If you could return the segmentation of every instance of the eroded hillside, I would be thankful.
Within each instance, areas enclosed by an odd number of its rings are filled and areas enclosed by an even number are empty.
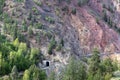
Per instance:
[[[21,75],[24,79],[23,72],[26,73],[24,70],[28,69],[30,65],[34,64],[31,69],[37,67],[35,68],[40,67],[41,69],[46,70],[47,75],[48,75],[53,71],[57,73],[56,76],[60,75],[62,71],[68,63],[69,61],[70,63],[69,59],[73,54],[77,59],[81,59],[81,62],[85,65],[83,69],[88,69],[89,65],[87,61],[89,61],[89,57],[93,55],[92,52],[96,48],[98,49],[97,53],[101,52],[96,56],[99,57],[99,55],[103,57],[110,56],[110,58],[117,59],[120,63],[120,53],[120,6],[119,8],[120,3],[119,0],[0,0],[0,32],[1,32],[0,38],[1,39],[0,43],[1,50],[0,55],[5,53],[7,55],[3,55],[4,59],[3,57],[0,62],[4,61],[5,59],[6,64],[9,64],[5,66],[3,64],[3,67],[5,67],[5,71],[0,67],[3,70],[0,74],[4,75],[10,73],[13,66],[15,65],[17,66],[19,71],[20,71],[19,75]],[[22,68],[21,66],[20,68],[18,64],[22,63],[23,61]],[[93,63],[97,61],[95,57],[95,61],[93,56]],[[3,35],[7,38],[3,39],[5,37],[1,37]],[[14,55],[18,55],[15,58]],[[8,68],[8,65],[12,67]],[[8,61],[8,59],[11,59],[11,60]],[[5,46],[5,50],[4,52],[4,48]],[[24,49],[25,47],[25,51],[24,53]],[[102,62],[102,61],[101,60],[100,65]],[[12,59],[15,59],[15,61],[13,60]],[[112,62],[111,59],[110,62]],[[4,41],[1,40],[6,40]]]
[[[117,0],[5,0],[5,3],[3,8],[2,15],[4,17],[0,17],[1,29],[1,34],[3,34],[7,36],[9,40],[14,40],[15,38],[19,38],[20,42],[21,41],[27,42],[28,47],[35,47],[40,49],[45,58],[55,63],[55,67],[60,66],[68,63],[66,63],[70,55],[75,55],[80,58],[81,57],[85,55],[89,55],[94,48],[98,48],[98,49],[101,53],[102,54],[112,54],[119,53],[120,51],[120,34],[120,21],[120,16],[119,1]]]

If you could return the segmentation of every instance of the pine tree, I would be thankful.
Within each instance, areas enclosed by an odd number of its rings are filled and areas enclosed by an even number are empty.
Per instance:
[[[15,24],[13,26],[13,39],[14,41],[17,37],[17,29],[18,31],[17,26],[17,22],[15,22]]]
[[[98,73],[97,72],[100,68],[100,58],[99,54],[100,54],[96,48],[93,52],[93,55],[92,55],[89,67],[89,73],[94,75],[94,74]]]
[[[85,67],[80,61],[76,60],[73,58],[71,58],[68,65],[67,66],[63,75],[63,80],[86,80],[86,74]]]
[[[11,72],[10,77],[12,80],[17,80],[18,78],[18,71],[16,66],[13,66],[13,68]]]
[[[25,70],[23,77],[23,80],[30,80],[30,74],[29,70]]]
[[[17,37],[13,42],[13,45],[18,48],[20,43]]]

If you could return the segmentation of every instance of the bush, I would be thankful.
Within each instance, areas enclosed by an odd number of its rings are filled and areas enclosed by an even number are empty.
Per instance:
[[[57,51],[60,51],[62,48],[62,44],[59,44],[56,48]]]
[[[52,55],[50,54],[52,54],[52,50],[55,48],[56,42],[54,39],[55,38],[52,38],[48,46],[48,54]]]
[[[56,23],[55,22],[55,21],[52,17],[48,16],[44,19],[47,21],[52,24]]]
[[[63,47],[64,45],[64,41],[65,40],[61,39],[60,43]]]
[[[34,14],[38,14],[38,11],[36,7],[33,7],[32,10],[34,13]]]
[[[29,26],[28,31],[29,36],[33,35],[33,31],[31,26],[30,28]]]
[[[36,23],[35,25],[36,29],[43,29],[43,24],[41,23]]]
[[[73,9],[72,10],[72,14],[76,14],[76,8],[75,8]]]

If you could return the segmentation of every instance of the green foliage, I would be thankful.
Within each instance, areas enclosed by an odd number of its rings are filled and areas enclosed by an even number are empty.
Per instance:
[[[17,26],[17,22],[16,22],[11,18],[7,15],[9,14],[4,14],[4,20],[3,18],[4,22],[4,26],[1,28],[3,28],[3,32],[4,34],[8,34],[12,36],[13,38],[13,40],[17,38],[17,33],[18,31]]]
[[[0,14],[4,13],[3,12],[3,9],[5,1],[6,0],[0,0]]]
[[[97,17],[96,20],[97,24],[99,24],[99,19]]]
[[[4,43],[6,40],[6,36],[0,34],[0,43]]]
[[[65,40],[61,39],[60,44],[62,44],[63,47],[64,45],[64,41]]]
[[[49,30],[45,35],[49,38],[47,39],[51,39],[53,35],[52,34]]]
[[[32,10],[34,14],[38,14],[38,11],[36,7],[33,7]]]
[[[12,70],[10,74],[10,78],[13,80],[17,80],[18,78],[18,71],[16,66],[13,66]]]
[[[112,76],[113,75],[109,73],[108,72],[105,76],[104,80],[110,80]]]
[[[72,13],[71,11],[72,14],[76,14],[76,8],[72,9]]]
[[[48,16],[44,19],[47,21],[52,24],[56,23],[55,22],[55,21],[52,17]]]
[[[36,37],[36,41],[39,45],[40,44],[41,38],[41,36],[39,32]]]
[[[86,80],[86,69],[82,62],[79,61],[74,59],[75,58],[71,58],[68,65],[66,67],[64,71],[65,71],[63,75],[63,79],[61,80]]]
[[[13,45],[16,47],[18,47],[20,43],[17,37],[13,42]]]
[[[99,56],[100,53],[96,50],[94,50],[94,54],[92,55],[91,60],[89,65],[88,76],[87,80],[97,80],[95,79],[100,80],[110,80],[110,79],[112,76],[112,72],[113,72],[119,68],[117,68],[117,64],[115,64],[110,58],[104,59],[106,60],[101,60]]]
[[[26,36],[22,34],[21,34],[20,30],[17,34],[17,38],[18,38],[20,42],[26,42]]]
[[[57,46],[56,49],[56,51],[60,51],[64,45],[64,42],[62,38],[60,42]]]
[[[48,54],[52,55],[50,54],[52,54],[52,50],[55,48],[56,42],[54,38],[52,38],[48,46]]]
[[[56,51],[60,51],[62,48],[62,44],[60,44],[56,47]]]
[[[29,70],[25,70],[23,77],[23,80],[30,80],[30,71]]]
[[[42,2],[40,1],[34,0],[34,1],[38,6],[42,6]]]
[[[28,29],[28,33],[30,37],[31,36],[33,35],[33,31],[31,25]]]
[[[18,50],[22,50],[23,53],[26,53],[27,51],[27,47],[26,43],[20,42],[22,43],[20,43],[18,48],[20,49]]]
[[[93,52],[93,54],[91,58],[89,69],[89,73],[94,75],[94,74],[98,73],[97,72],[100,68],[100,59],[99,52],[95,49]]]
[[[114,63],[116,62],[114,62],[109,58],[105,59],[105,60],[101,62],[102,68],[102,72],[107,73],[105,74],[110,73],[111,75],[112,72],[118,69],[117,66],[118,65]]]
[[[11,74],[11,78],[14,77],[14,74],[17,74],[13,72],[14,71],[18,69],[18,71],[23,71],[28,68],[29,68],[29,66],[33,64],[37,64],[41,57],[41,56],[38,49],[31,49],[31,53],[29,50],[26,44],[27,43],[19,42],[18,37],[16,40],[11,43],[7,42],[0,45],[1,49],[0,47],[1,54],[0,52],[0,75],[2,75],[9,74],[11,72],[10,76]],[[10,71],[12,70],[13,71],[12,72]],[[14,66],[15,65],[17,66]]]
[[[40,69],[35,65],[31,65],[29,69],[24,72],[23,80],[45,80],[46,79],[46,75],[44,71]]]
[[[28,18],[28,20],[32,20],[32,12],[30,12]]]
[[[112,14],[114,11],[113,7],[110,5],[108,9]]]
[[[12,33],[14,41],[17,37],[17,29],[18,31],[17,26],[17,21],[13,26],[13,33]]]
[[[103,10],[103,18],[106,23],[107,21],[107,15],[106,10]]]
[[[39,23],[35,24],[36,29],[43,29],[43,24],[42,23]]]
[[[32,48],[30,54],[30,58],[29,58],[32,62],[33,63],[38,63],[39,61],[40,59],[41,61],[40,57],[41,59],[40,54],[41,56],[39,49],[35,48]]]
[[[27,28],[25,20],[22,22],[22,31],[25,32],[27,31]]]

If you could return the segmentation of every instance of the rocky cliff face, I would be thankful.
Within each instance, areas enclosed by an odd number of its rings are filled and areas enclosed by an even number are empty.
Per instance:
[[[75,7],[77,11],[76,15],[71,14],[66,16],[69,16],[69,19],[66,20],[70,20],[69,22],[72,26],[78,33],[79,34],[74,34],[78,37],[74,37],[78,39],[80,44],[79,44],[82,51],[82,53],[86,54],[91,52],[94,48],[98,48],[101,52],[102,53],[119,53],[120,49],[120,45],[119,40],[120,42],[119,35],[119,31],[115,29],[114,28],[115,25],[117,25],[116,27],[119,27],[119,18],[118,18],[120,15],[117,13],[119,13],[119,9],[118,4],[120,3],[114,0],[103,0],[105,1],[99,0],[90,0],[87,4],[81,7],[75,6],[77,5],[77,1],[74,2],[74,4],[68,5]],[[108,22],[104,21],[103,16],[104,18],[104,10],[106,11],[107,15],[111,20],[112,27],[110,26]],[[116,28],[118,29],[120,28]],[[116,16],[118,17],[115,17]]]
[[[68,53],[67,51],[72,54],[77,54],[75,55],[80,56],[86,54],[90,54],[91,52],[94,48],[98,48],[99,49],[101,53],[113,53],[113,54],[117,52],[118,54],[120,51],[120,34],[119,36],[120,30],[120,17],[119,0],[87,0],[89,1],[83,4],[84,5],[79,6],[79,0],[65,0],[67,1],[61,0],[26,0],[21,3],[18,3],[12,0],[6,0],[6,4],[4,8],[4,12],[8,13],[9,15],[10,16],[19,22],[19,26],[23,25],[22,24],[22,21],[25,20],[28,27],[31,25],[31,21],[29,20],[28,19],[29,14],[32,13],[34,19],[33,19],[35,23],[39,23],[39,22],[43,24],[45,29],[42,31],[45,33],[40,32],[40,30],[33,28],[34,36],[31,37],[33,38],[26,38],[30,41],[31,45],[31,46],[41,48],[41,50],[47,54],[47,52],[44,48],[48,46],[49,40],[49,39],[44,36],[42,35],[46,33],[51,33],[49,34],[54,35],[56,41],[57,41],[58,44],[61,38],[62,39],[64,40],[64,50],[61,51],[61,53]],[[41,44],[36,43],[36,39],[35,34],[36,36],[37,32],[39,32],[42,34],[41,37]],[[54,24],[48,23],[52,20],[54,20]],[[13,17],[13,11],[17,11],[16,12]],[[28,34],[27,32],[23,33],[23,34],[27,35]],[[103,17],[106,15],[108,17]],[[106,18],[108,20],[103,20]],[[36,13],[33,12],[37,11],[36,12]]]
[[[51,68],[47,68],[48,74],[50,70],[54,70],[58,72],[61,70],[61,67],[64,67],[68,60],[71,55],[75,55],[79,58],[80,58],[87,55],[91,55],[93,49],[96,48],[100,51],[103,56],[106,55],[111,55],[112,59],[113,57],[118,59],[120,55],[115,53],[120,53],[120,13],[119,0],[89,0],[88,1],[81,4],[79,1],[87,1],[87,0],[21,0],[21,2],[17,2],[16,0],[6,0],[5,3],[3,10],[4,14],[9,16],[8,19],[12,20],[12,19],[16,21],[18,23],[17,26],[18,30],[22,36],[22,41],[24,36],[26,40],[30,47],[36,47],[40,49],[42,54],[43,54],[45,59],[50,61],[52,63]],[[51,38],[54,38],[56,42],[56,46],[57,47],[52,50],[52,55],[49,55],[48,52],[49,45],[51,41]],[[57,48],[59,49],[61,46],[61,41],[62,39],[64,43],[64,47],[62,44],[62,48],[58,51]],[[4,21],[0,21],[1,26],[3,27],[5,26]],[[29,33],[29,29],[33,30],[32,34]],[[28,29],[27,31],[23,29],[23,27],[27,27]],[[11,35],[7,33],[8,37]],[[10,23],[6,23],[7,26]]]

